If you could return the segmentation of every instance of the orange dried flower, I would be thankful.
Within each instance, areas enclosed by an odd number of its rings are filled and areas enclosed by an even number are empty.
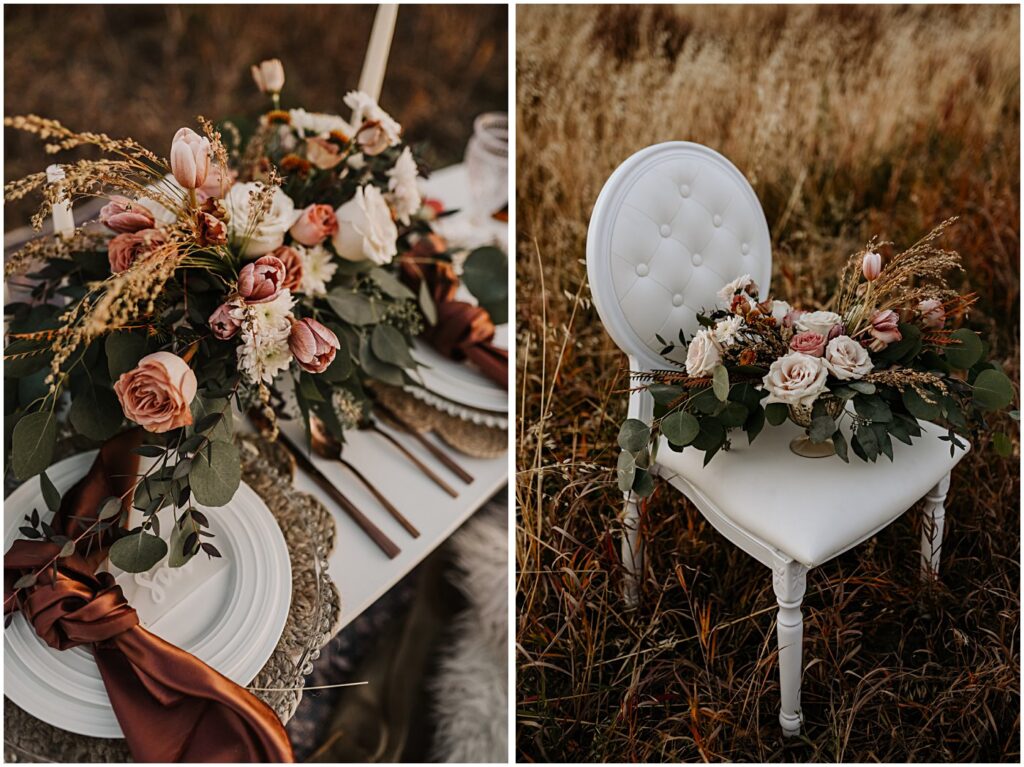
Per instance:
[[[295,154],[288,154],[282,159],[280,164],[281,170],[287,173],[296,173],[300,175],[304,175],[309,172],[312,166],[309,161]]]
[[[283,110],[272,110],[265,115],[269,124],[290,124],[290,112]]]

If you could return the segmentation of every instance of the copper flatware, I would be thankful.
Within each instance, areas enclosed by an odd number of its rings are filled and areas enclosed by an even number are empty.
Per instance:
[[[393,423],[398,429],[408,434],[416,440],[433,456],[461,480],[467,484],[472,484],[475,478],[459,466],[456,462],[400,416],[385,405],[379,402],[375,402],[374,408],[382,414],[386,420]]]
[[[369,429],[383,437],[415,465],[425,475],[449,495],[454,498],[458,498],[458,492],[392,436],[380,428],[374,422],[370,421],[359,428]]]

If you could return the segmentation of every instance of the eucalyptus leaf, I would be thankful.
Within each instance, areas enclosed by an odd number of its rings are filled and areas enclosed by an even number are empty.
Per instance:
[[[891,410],[887,404],[879,397],[858,394],[853,400],[854,408],[859,416],[872,422],[877,422],[881,423],[890,422],[893,418]]]
[[[193,525],[187,521],[187,517],[182,519],[185,523],[184,530],[180,524],[175,524],[172,529],[170,537],[169,548],[168,565],[173,568],[177,568],[183,566],[188,563],[194,555],[194,551],[186,551],[185,544],[189,542],[189,536],[194,533]]]
[[[11,449],[12,468],[17,478],[25,480],[45,470],[51,464],[56,440],[56,417],[48,411],[37,411],[26,415],[19,419],[13,430]]]
[[[642,469],[638,469],[635,474],[634,483],[633,481],[632,489],[638,497],[645,498],[652,494],[654,490],[654,481],[649,471]]]
[[[109,374],[111,381],[115,381],[124,373],[136,367],[138,363],[147,351],[147,342],[145,337],[139,333],[118,331],[114,331],[107,336],[104,342]]]
[[[52,482],[44,470],[40,475],[40,482],[43,499],[48,509],[53,512],[57,512],[60,506],[61,500],[61,495]]]
[[[462,282],[477,300],[480,306],[486,310],[496,325],[504,324],[508,318],[508,260],[506,254],[498,248],[487,246],[471,251],[463,266]]]
[[[825,415],[814,418],[811,423],[808,434],[812,442],[819,443],[823,443],[829,440],[837,429],[835,420],[831,416]]]
[[[694,415],[678,410],[662,419],[660,425],[661,431],[670,444],[678,446],[690,445],[700,432],[700,424]]]
[[[155,565],[167,554],[168,548],[166,543],[159,537],[148,533],[136,532],[123,537],[114,542],[109,551],[110,562],[126,572],[139,573],[147,571]]]
[[[393,274],[379,267],[375,267],[370,272],[370,276],[377,285],[388,295],[396,299],[403,300],[415,300],[416,297],[410,289],[405,285]]]
[[[618,436],[618,444],[622,449],[631,453],[636,453],[645,448],[650,439],[650,427],[640,419],[630,418],[624,421],[620,428]]]
[[[364,338],[360,348],[360,364],[367,375],[385,383],[395,386],[402,386],[405,382],[401,368],[381,360],[373,353],[370,340]]]
[[[768,423],[774,426],[780,425],[786,421],[789,415],[788,407],[782,403],[772,403],[765,406],[765,415]]]
[[[104,387],[88,386],[74,396],[68,417],[72,425],[78,432],[92,440],[101,441],[108,439],[117,433],[123,421],[122,407],[113,391]]]
[[[420,282],[418,294],[418,303],[421,310],[428,323],[432,326],[437,324],[438,320],[437,308],[426,281],[425,280]]]
[[[980,338],[977,333],[966,328],[961,328],[951,334],[950,338],[954,342],[944,348],[946,361],[955,369],[966,370],[973,366],[981,357],[983,353],[983,348]]]
[[[992,435],[992,443],[995,450],[998,455],[1005,458],[1010,456],[1012,454],[1013,446],[1009,437],[1000,431]]]
[[[940,410],[938,405],[927,401],[913,388],[907,388],[902,395],[903,403],[909,413],[916,418],[921,420],[928,421],[934,420],[939,416]],[[931,394],[936,400],[938,395]]]
[[[729,392],[729,377],[728,372],[724,365],[717,365],[713,371],[713,390],[716,396],[720,401],[724,402],[728,400]]]
[[[617,483],[621,492],[626,493],[630,491],[633,485],[636,469],[636,463],[633,454],[625,450],[620,452],[617,462]]]
[[[409,343],[400,331],[388,325],[381,324],[374,327],[371,336],[371,347],[375,356],[382,361],[404,368],[411,368],[416,366],[416,362],[412,357],[409,350]]]
[[[367,325],[379,322],[383,315],[382,302],[345,288],[336,288],[329,293],[327,297],[328,303],[341,319],[355,325]]]
[[[189,480],[193,495],[200,504],[213,507],[222,506],[230,502],[239,486],[241,478],[241,464],[239,451],[234,443],[217,440],[195,453]]]
[[[987,369],[980,372],[974,382],[973,400],[975,405],[984,410],[999,410],[1008,406],[1013,400],[1014,392],[1010,380],[1001,370]]]

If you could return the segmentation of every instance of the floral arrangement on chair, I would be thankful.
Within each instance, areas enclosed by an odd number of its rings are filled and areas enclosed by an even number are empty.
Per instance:
[[[98,443],[134,424],[147,432],[138,453],[154,460],[134,485],[134,504],[145,520],[114,543],[110,559],[125,571],[146,571],[169,553],[155,512],[171,505],[175,519],[169,562],[178,567],[200,551],[218,557],[206,517],[193,505],[220,506],[231,500],[240,482],[240,458],[233,440],[233,406],[244,413],[255,407],[275,428],[278,413],[319,420],[338,440],[370,412],[369,382],[412,383],[411,341],[437,319],[437,310],[425,285],[416,293],[402,279],[401,262],[449,265],[450,253],[430,228],[439,206],[420,199],[417,161],[397,122],[364,92],[350,92],[343,98],[352,118],[278,108],[285,75],[279,60],[253,67],[254,81],[274,102],[248,138],[229,122],[217,126],[199,117],[200,133],[184,126],[173,135],[166,160],[133,140],[70,130],[56,121],[34,116],[4,118],[5,125],[40,137],[50,154],[90,145],[104,157],[64,165],[62,182],[50,185],[45,172],[7,183],[4,198],[14,200],[41,189],[44,202],[32,220],[37,228],[81,197],[105,197],[99,223],[34,239],[6,261],[6,276],[25,275],[29,296],[4,307],[9,320],[5,359],[10,466],[20,480],[40,474],[47,506],[56,511],[61,498],[45,473],[54,457],[59,417],[66,413],[72,434]],[[57,540],[67,557],[90,536],[119,525],[120,504],[109,498],[96,523],[74,541]],[[51,538],[53,532],[33,513],[21,531],[31,538]]]
[[[655,403],[653,428],[637,419],[627,419],[620,429],[618,475],[621,491],[648,495],[654,487],[648,469],[659,433],[676,452],[690,446],[705,452],[705,466],[719,450],[730,449],[730,430],[742,429],[751,443],[767,424],[777,426],[790,419],[807,431],[790,445],[797,454],[812,457],[836,455],[848,463],[850,449],[861,460],[875,462],[881,454],[893,460],[893,439],[909,444],[922,433],[920,420],[945,425],[951,452],[965,445],[961,439],[984,424],[985,413],[1006,408],[1014,399],[1013,385],[998,365],[986,360],[986,346],[976,332],[957,326],[975,299],[951,289],[943,274],[960,266],[958,254],[941,248],[935,242],[952,222],[951,218],[910,248],[885,261],[879,251],[892,243],[873,242],[847,261],[828,310],[805,311],[759,295],[758,287],[747,274],[725,285],[718,295],[726,308],[698,313],[700,328],[691,339],[679,338],[686,351],[684,370],[663,370],[641,375]],[[1011,446],[1005,434],[994,435],[996,449],[1007,453]],[[660,339],[663,356],[674,353],[677,345]],[[839,426],[849,420],[849,441]]]

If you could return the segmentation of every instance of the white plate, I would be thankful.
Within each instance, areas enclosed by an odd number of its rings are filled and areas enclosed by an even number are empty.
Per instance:
[[[201,553],[182,569],[161,568],[135,576],[112,569],[129,602],[138,611],[142,625],[165,640],[189,652],[241,686],[249,683],[270,657],[282,633],[290,607],[291,575],[287,545],[273,515],[252,488],[243,483],[228,506],[212,509],[199,506],[209,520],[222,559],[209,559]],[[61,653],[41,641],[20,613],[5,632],[4,694],[33,716],[66,730],[93,737],[114,738],[123,737],[90,650],[80,647]],[[46,510],[37,478],[24,483],[9,496],[4,505],[5,551],[18,538],[24,515],[34,509]],[[95,451],[67,458],[47,470],[52,481],[63,494],[91,467]],[[160,526],[165,533],[172,527],[170,518]]]
[[[443,356],[423,341],[416,339],[411,352],[413,357],[421,366],[411,373],[412,377],[421,379],[423,388],[443,398],[468,407],[495,413],[508,413],[508,392],[469,364],[456,362]]]

